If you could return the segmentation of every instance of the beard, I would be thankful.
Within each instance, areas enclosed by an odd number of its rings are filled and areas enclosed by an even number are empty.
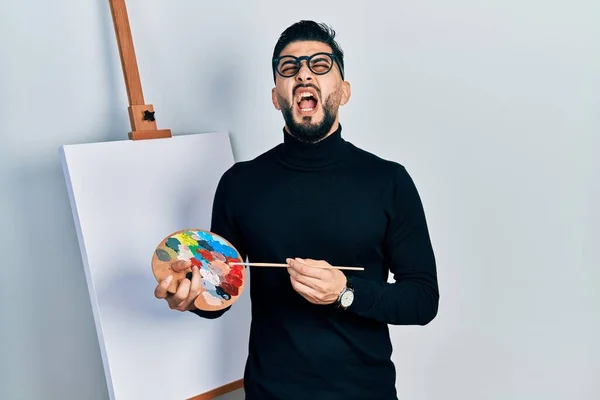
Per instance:
[[[318,142],[327,136],[335,122],[337,114],[336,99],[340,95],[337,93],[332,93],[322,105],[324,114],[323,118],[319,123],[312,122],[313,116],[306,116],[302,117],[302,122],[298,123],[295,119],[293,113],[293,106],[284,98],[278,95],[278,100],[281,107],[281,111],[287,127],[288,132],[297,139],[302,142],[313,144]]]

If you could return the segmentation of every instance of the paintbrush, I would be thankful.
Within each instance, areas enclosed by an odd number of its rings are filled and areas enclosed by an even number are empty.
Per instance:
[[[242,265],[246,266],[265,267],[289,267],[289,265],[284,263],[252,263],[236,262],[232,262],[227,265]],[[342,270],[364,270],[364,267],[337,266],[330,266],[312,265],[304,264],[312,267],[321,268],[325,269],[330,268]]]

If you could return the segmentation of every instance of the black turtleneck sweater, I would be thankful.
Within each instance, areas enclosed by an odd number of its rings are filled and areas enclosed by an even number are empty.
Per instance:
[[[250,267],[250,291],[252,316],[248,357],[244,377],[246,400],[396,400],[396,371],[391,359],[392,348],[387,325],[426,325],[436,316],[439,299],[435,259],[421,202],[417,190],[405,168],[398,163],[382,159],[355,146],[341,137],[341,125],[336,132],[317,144],[303,144],[284,131],[284,142],[250,161],[238,162],[221,177],[214,200],[211,230],[227,239],[251,262],[284,262],[287,257],[322,259],[333,265],[363,266],[365,271],[344,271],[352,280],[355,290],[355,300],[348,309],[312,304],[295,292],[285,268]],[[223,313],[194,312],[202,317],[217,318]],[[390,271],[395,283],[387,283]]]

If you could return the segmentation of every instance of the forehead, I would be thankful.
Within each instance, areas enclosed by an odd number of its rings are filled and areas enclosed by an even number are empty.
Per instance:
[[[333,51],[330,46],[322,42],[316,41],[296,41],[288,44],[281,52],[280,56],[289,55],[297,56],[310,55],[320,52],[325,52],[329,53]]]

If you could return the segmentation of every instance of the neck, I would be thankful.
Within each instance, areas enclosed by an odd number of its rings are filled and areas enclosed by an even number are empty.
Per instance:
[[[283,143],[280,147],[278,154],[279,161],[289,167],[306,170],[315,169],[321,169],[337,165],[342,160],[346,142],[341,136],[342,126],[338,122],[331,131],[326,136],[326,137],[315,143],[307,143],[299,140],[290,134],[286,128],[283,129],[284,137]]]

